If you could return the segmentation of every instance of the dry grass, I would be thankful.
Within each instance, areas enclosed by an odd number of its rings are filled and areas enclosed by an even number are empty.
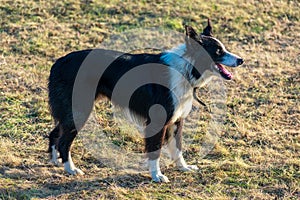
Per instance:
[[[300,75],[299,57],[300,41],[299,2],[267,0],[259,1],[231,1],[225,0],[206,3],[199,1],[115,1],[71,0],[67,1],[3,0],[0,6],[0,80],[0,199],[72,199],[76,198],[89,199],[231,199],[300,199],[300,105],[299,101],[300,87]],[[229,49],[245,58],[247,63],[234,71],[235,79],[226,83],[228,96],[226,121],[223,133],[214,150],[201,160],[197,157],[188,146],[187,153],[190,162],[196,162],[201,170],[195,174],[179,172],[167,167],[166,172],[171,180],[171,184],[152,184],[146,174],[128,174],[105,167],[83,148],[81,140],[76,141],[74,147],[74,160],[87,174],[82,177],[66,176],[61,168],[54,167],[48,163],[48,156],[45,151],[47,144],[45,137],[53,126],[47,105],[47,79],[51,65],[55,59],[75,50],[95,47],[109,35],[136,28],[158,26],[182,32],[182,23],[188,23],[201,29],[207,17],[211,17],[214,24],[215,34]],[[99,114],[107,131],[114,132],[108,109]]]

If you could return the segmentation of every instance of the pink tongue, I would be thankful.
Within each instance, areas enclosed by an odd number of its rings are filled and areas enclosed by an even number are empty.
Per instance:
[[[216,64],[221,73],[225,75],[226,76],[231,79],[233,77],[231,73],[227,70],[226,69],[226,68],[222,66],[223,65],[216,63],[218,64]]]

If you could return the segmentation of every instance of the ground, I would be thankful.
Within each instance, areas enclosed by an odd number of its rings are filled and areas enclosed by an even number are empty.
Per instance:
[[[65,0],[61,1],[15,0],[2,0],[0,7],[0,106],[0,199],[139,199],[300,199],[300,68],[299,64],[300,52],[300,22],[299,1],[252,0],[248,1],[227,0],[206,2],[202,1],[125,1]],[[56,59],[72,51],[96,47],[112,34],[117,34],[137,28],[158,27],[183,33],[183,24],[189,24],[201,31],[208,17],[212,19],[215,36],[221,40],[229,50],[245,58],[245,65],[234,70],[234,80],[225,83],[227,90],[227,110],[224,126],[219,139],[213,150],[203,158],[198,158],[191,145],[185,147],[187,160],[201,168],[197,173],[181,173],[168,166],[163,170],[172,182],[166,184],[156,184],[151,182],[148,174],[138,173],[127,173],[103,166],[84,146],[81,139],[76,140],[73,150],[75,163],[87,174],[81,177],[69,176],[61,168],[50,165],[47,150],[47,136],[53,125],[47,102],[47,80],[51,66]],[[112,119],[108,103],[101,103],[96,106],[101,123],[107,133],[113,134],[118,131]],[[203,116],[199,130],[203,132],[209,111],[203,110]]]

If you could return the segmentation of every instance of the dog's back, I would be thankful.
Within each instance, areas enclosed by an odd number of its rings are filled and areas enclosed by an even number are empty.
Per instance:
[[[99,95],[103,95],[110,99],[111,99],[113,89],[120,78],[129,71],[137,66],[145,64],[158,64],[161,62],[160,58],[161,54],[125,54],[121,52],[101,49],[87,50],[73,52],[65,56],[58,59],[52,67],[50,73],[48,86],[49,92],[49,104],[52,116],[55,120],[70,126],[74,126],[72,120],[72,93],[77,74],[85,59],[93,61],[92,64],[94,68],[105,68],[101,77],[96,77],[98,81],[97,85],[97,89],[95,92],[95,99]],[[102,66],[102,62],[101,57],[109,58],[112,62],[107,66]],[[92,60],[95,58],[87,58],[92,51],[97,57],[99,53],[99,59]],[[148,92],[152,92],[150,90],[144,89]],[[121,102],[113,102],[117,104],[122,103]],[[158,77],[158,74],[153,75]],[[91,79],[95,77],[90,77]]]

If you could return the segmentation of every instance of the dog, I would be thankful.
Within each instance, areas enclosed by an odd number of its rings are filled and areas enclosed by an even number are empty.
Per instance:
[[[159,64],[167,67],[163,74],[155,74],[168,83],[168,87],[161,86],[156,84],[148,84],[139,88],[131,98],[128,110],[136,116],[143,120],[145,127],[150,124],[151,120],[148,112],[152,105],[159,104],[164,107],[166,114],[166,119],[161,129],[157,130],[154,134],[145,128],[145,152],[147,156],[149,165],[149,172],[154,182],[169,182],[169,180],[161,171],[159,164],[159,159],[162,146],[166,144],[172,158],[177,167],[182,171],[193,171],[199,168],[194,165],[188,165],[182,155],[182,129],[184,120],[188,115],[192,108],[192,102],[195,96],[194,94],[195,90],[203,86],[209,81],[211,77],[217,74],[227,80],[232,79],[232,75],[223,65],[230,67],[236,67],[242,65],[244,61],[242,58],[228,51],[222,43],[213,36],[210,20],[208,18],[208,24],[200,35],[191,26],[185,25],[185,39],[184,43],[170,50],[155,54],[132,54],[108,50],[99,50],[101,55],[114,60],[103,73],[101,77],[98,77],[96,92],[93,101],[103,96],[112,101],[112,97],[114,88],[120,78],[135,67],[147,64]],[[70,148],[73,141],[81,127],[75,127],[74,114],[72,108],[72,93],[76,77],[81,65],[87,57],[94,50],[90,49],[88,50],[76,51],[58,59],[54,64],[51,69],[48,86],[49,92],[49,104],[52,115],[56,123],[56,127],[49,133],[49,147],[48,151],[52,158],[53,163],[57,164],[60,157],[65,170],[68,174],[77,175],[85,174],[79,168],[75,167],[71,157]],[[208,62],[202,58],[204,51],[212,60]],[[122,107],[122,102],[117,99],[112,103]],[[202,66],[201,70],[197,70],[197,65]],[[96,66],[103,60],[97,60]],[[150,73],[152,68],[148,66]]]

